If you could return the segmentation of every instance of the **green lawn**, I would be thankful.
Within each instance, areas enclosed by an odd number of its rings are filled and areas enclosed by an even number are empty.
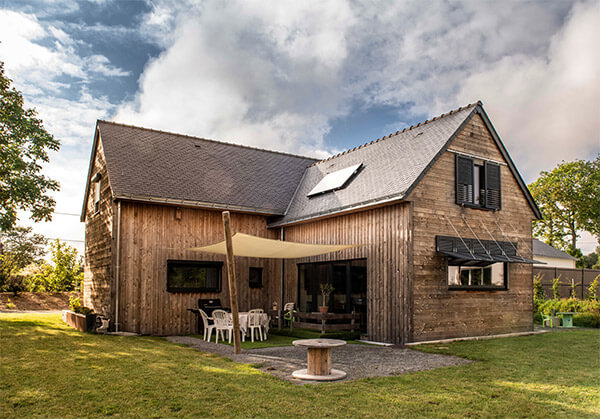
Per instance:
[[[408,416],[464,417],[469,416],[552,417],[600,417],[600,330],[565,331],[533,336],[458,343],[426,347],[424,350],[458,355],[479,361],[472,364],[386,378],[376,378],[327,384],[298,386],[280,380],[253,368],[170,343],[161,338],[104,336],[79,333],[64,326],[57,315],[21,314],[0,314],[0,417],[93,417],[111,415],[147,417],[200,416],[320,417],[325,416],[375,417]]]

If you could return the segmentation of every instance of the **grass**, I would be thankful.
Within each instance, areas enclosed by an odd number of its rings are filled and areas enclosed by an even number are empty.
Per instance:
[[[457,355],[478,361],[471,364],[397,376],[365,379],[345,382],[300,386],[281,381],[250,366],[238,364],[223,358],[198,352],[156,337],[124,337],[84,334],[70,329],[61,322],[58,315],[24,314],[0,314],[0,417],[98,417],[102,416],[171,417],[235,416],[284,417],[363,416],[372,417],[409,416],[463,417],[468,416],[551,417],[600,417],[600,356],[600,330],[564,331],[525,337],[463,342],[422,347],[424,351]]]
[[[268,339],[264,341],[260,341],[255,337],[255,341],[253,342],[250,341],[250,337],[246,337],[246,341],[241,343],[241,349],[255,349],[259,348],[272,347],[287,346],[292,345],[292,341],[299,339],[298,337],[285,336],[269,333]],[[225,344],[233,346],[233,339],[231,344],[228,343],[227,338],[224,342],[219,336],[219,344]],[[211,342],[215,342],[215,336],[213,331],[211,338]],[[197,338],[203,339],[203,335],[190,335]]]

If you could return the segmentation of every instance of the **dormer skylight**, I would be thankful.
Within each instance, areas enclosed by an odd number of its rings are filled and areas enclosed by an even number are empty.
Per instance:
[[[350,179],[359,171],[362,166],[362,163],[355,165],[329,173],[306,195],[309,197],[335,190],[341,189],[346,186]]]

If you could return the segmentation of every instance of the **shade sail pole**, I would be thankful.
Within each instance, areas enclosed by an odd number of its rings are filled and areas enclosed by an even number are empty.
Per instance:
[[[278,329],[281,330],[283,322],[282,315],[283,317],[284,297],[284,287],[285,263],[285,259],[281,259],[280,282],[280,303],[278,307]],[[283,242],[285,238],[284,233],[284,227],[281,227],[280,237],[282,242]]]
[[[233,326],[234,348],[235,354],[239,354],[241,351],[239,318],[237,292],[235,272],[235,265],[231,230],[230,219],[230,215],[229,211],[225,211],[222,213],[227,251],[226,261],[227,259],[228,279],[231,310],[232,314]]]

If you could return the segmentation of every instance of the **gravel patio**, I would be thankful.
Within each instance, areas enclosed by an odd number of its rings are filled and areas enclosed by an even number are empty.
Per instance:
[[[347,345],[333,349],[332,354],[333,367],[345,371],[347,376],[343,381],[369,377],[398,375],[412,372],[429,370],[442,367],[457,366],[471,363],[472,361],[458,357],[426,353],[414,350],[392,346],[383,346],[360,344],[347,344]],[[306,368],[306,360],[307,352],[305,348],[290,346],[285,346],[243,350],[241,354],[235,355],[232,346],[205,341],[201,339],[187,336],[172,336],[167,338],[171,342],[187,345],[201,352],[214,353],[231,359],[236,362],[260,365],[259,369],[282,379],[298,384],[305,384],[311,382],[292,378],[292,372],[299,369]]]

